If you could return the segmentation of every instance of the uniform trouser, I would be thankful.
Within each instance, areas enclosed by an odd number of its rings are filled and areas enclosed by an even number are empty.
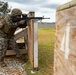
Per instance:
[[[6,54],[6,49],[7,51],[8,46],[12,48],[14,50],[15,50],[17,56],[18,56],[22,55],[20,53],[20,51],[16,42],[13,37],[12,38],[8,39],[10,38],[5,39],[7,38],[0,38],[0,60],[3,60]]]

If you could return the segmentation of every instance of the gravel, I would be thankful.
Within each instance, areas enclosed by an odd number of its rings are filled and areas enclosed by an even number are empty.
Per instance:
[[[5,58],[5,61],[4,61],[7,65],[7,67],[0,67],[0,75],[27,75],[25,69],[25,63],[23,61],[22,62],[20,58],[17,59],[16,57],[9,57]]]

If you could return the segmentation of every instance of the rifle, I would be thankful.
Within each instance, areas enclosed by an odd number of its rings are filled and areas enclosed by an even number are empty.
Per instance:
[[[26,22],[32,19],[36,19],[40,20],[45,19],[50,19],[50,18],[38,17],[27,17],[27,15],[23,15],[22,13],[22,18],[13,18],[12,20],[14,23],[22,20],[25,20]]]

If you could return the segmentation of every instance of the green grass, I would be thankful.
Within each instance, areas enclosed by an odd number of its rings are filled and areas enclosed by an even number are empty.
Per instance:
[[[51,28],[47,29],[38,29],[38,41],[39,47],[38,45],[39,55],[38,57],[39,61],[39,71],[35,71],[35,73],[33,74],[31,74],[32,67],[31,66],[29,62],[29,60],[26,64],[26,70],[28,74],[29,75],[53,75],[53,69],[54,55],[54,41],[55,29]]]

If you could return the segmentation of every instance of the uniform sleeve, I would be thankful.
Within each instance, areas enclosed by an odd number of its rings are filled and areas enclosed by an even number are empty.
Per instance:
[[[21,24],[20,23],[19,28],[26,28],[27,24],[27,22],[24,23],[26,24]]]
[[[19,22],[13,23],[10,17],[8,16],[7,15],[4,19],[4,24],[7,24],[8,27],[13,28],[17,27],[21,24]]]
[[[0,20],[0,28],[4,27],[3,26],[2,20]]]

